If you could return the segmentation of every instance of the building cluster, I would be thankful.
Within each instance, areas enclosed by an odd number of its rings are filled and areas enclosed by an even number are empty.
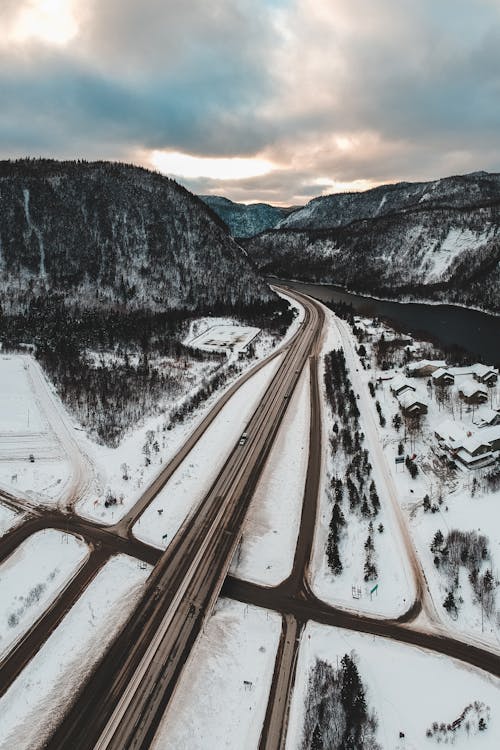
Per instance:
[[[498,380],[498,369],[478,363],[459,367],[448,367],[444,361],[421,360],[407,364],[404,375],[400,374],[395,376],[390,383],[390,389],[397,400],[404,415],[408,417],[419,417],[428,413],[429,399],[424,393],[425,389],[419,384],[418,379],[426,379],[427,386],[443,398],[448,393],[455,393],[463,404],[467,414],[473,416],[469,425],[460,420],[445,419],[434,431],[440,449],[464,467],[471,469],[480,468],[491,464],[500,457],[500,407],[493,397],[494,388]]]

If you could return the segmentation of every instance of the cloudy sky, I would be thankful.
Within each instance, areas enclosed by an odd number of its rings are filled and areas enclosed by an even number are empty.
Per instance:
[[[386,181],[425,179],[483,169],[500,172],[500,0],[0,0],[0,157],[53,156],[59,158],[120,159],[155,168],[172,175],[195,192],[222,194],[236,200],[292,204],[303,203],[315,195],[342,190],[360,190]]]

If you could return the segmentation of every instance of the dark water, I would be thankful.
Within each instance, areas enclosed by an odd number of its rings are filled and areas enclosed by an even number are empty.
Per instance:
[[[408,332],[429,337],[438,344],[443,344],[448,347],[457,346],[480,358],[487,364],[500,366],[500,317],[451,305],[431,305],[424,303],[401,303],[382,301],[349,293],[336,286],[285,281],[286,284],[322,301],[332,301],[350,303],[358,314],[369,317],[383,317],[399,323]]]

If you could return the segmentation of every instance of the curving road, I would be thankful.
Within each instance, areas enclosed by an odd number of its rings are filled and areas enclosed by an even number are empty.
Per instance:
[[[463,641],[417,627],[414,621],[423,606],[430,616],[434,612],[427,594],[427,586],[399,507],[394,507],[415,580],[416,599],[401,618],[390,620],[365,616],[333,607],[319,601],[309,589],[308,574],[315,528],[322,461],[321,430],[321,407],[317,362],[321,347],[324,307],[293,290],[283,289],[307,309],[303,325],[283,350],[282,363],[249,424],[247,445],[236,446],[193,518],[181,528],[165,553],[137,540],[130,534],[132,525],[239,385],[270,359],[260,363],[233,386],[200,425],[174,461],[166,467],[138,503],[123,519],[113,526],[101,526],[70,513],[34,507],[11,496],[8,503],[28,513],[24,521],[0,540],[0,561],[6,558],[31,532],[43,528],[58,528],[81,535],[94,548],[89,561],[18,645],[0,664],[0,683],[4,690],[47,638],[105,561],[116,552],[127,552],[155,566],[139,605],[88,681],[47,745],[51,748],[149,748],[151,742],[195,640],[220,593],[253,604],[281,612],[285,619],[260,744],[260,750],[282,749],[286,736],[289,703],[294,681],[300,635],[307,620],[386,637],[442,653],[500,676],[500,657]],[[298,541],[291,576],[279,586],[268,588],[226,577],[251,498],[301,371],[308,362],[311,369],[310,453]],[[349,333],[340,329],[347,358],[353,363]],[[369,423],[371,402],[360,402]],[[371,448],[376,450],[377,440],[373,438]]]
[[[87,683],[74,707],[54,734],[49,744],[50,748],[145,748],[149,746],[193,644],[205,620],[209,615],[218,596],[240,537],[243,523],[253,492],[302,369],[322,331],[323,310],[307,301],[305,318],[300,331],[290,343],[276,374],[247,427],[248,439],[244,446],[236,446],[191,523],[181,530],[155,567],[144,596],[122,632]]]

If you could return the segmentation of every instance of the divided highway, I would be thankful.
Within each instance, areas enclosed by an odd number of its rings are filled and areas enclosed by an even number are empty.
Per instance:
[[[51,738],[48,747],[81,750],[85,748],[144,749],[149,747],[166,705],[193,644],[205,620],[209,615],[218,596],[240,537],[243,523],[253,492],[300,374],[321,334],[323,323],[323,311],[308,300],[303,325],[287,348],[280,367],[248,425],[246,444],[236,446],[191,523],[182,529],[157,564],[149,580],[147,590],[129,621],[88,682],[71,711]]]
[[[424,605],[431,614],[418,564],[413,566],[417,596],[407,612],[397,620],[383,620],[343,611],[318,600],[309,588],[308,574],[316,520],[319,483],[322,467],[321,403],[318,379],[318,365],[325,308],[303,295],[285,290],[305,307],[305,321],[287,345],[270,356],[282,355],[281,365],[247,427],[248,438],[244,445],[235,445],[227,461],[193,517],[187,519],[165,553],[133,538],[131,527],[235,390],[270,358],[259,364],[233,385],[130,512],[114,526],[102,526],[69,513],[34,506],[22,499],[7,496],[8,505],[26,512],[23,522],[0,539],[0,561],[8,556],[27,536],[39,529],[52,527],[80,535],[94,548],[89,561],[22,640],[0,664],[0,694],[5,691],[26,663],[30,660],[107,559],[117,552],[124,552],[155,565],[144,594],[134,612],[77,697],[71,708],[46,745],[50,750],[124,749],[145,750],[149,748],[193,645],[220,592],[238,600],[280,612],[283,616],[283,630],[259,750],[280,750],[285,744],[290,699],[294,683],[300,635],[308,620],[390,638],[442,653],[500,676],[500,656],[451,637],[420,628],[413,623]],[[268,588],[226,577],[255,488],[303,366],[310,366],[311,399],[310,450],[300,527],[292,572],[288,579],[276,587]],[[346,330],[341,329],[346,354],[351,354]]]

